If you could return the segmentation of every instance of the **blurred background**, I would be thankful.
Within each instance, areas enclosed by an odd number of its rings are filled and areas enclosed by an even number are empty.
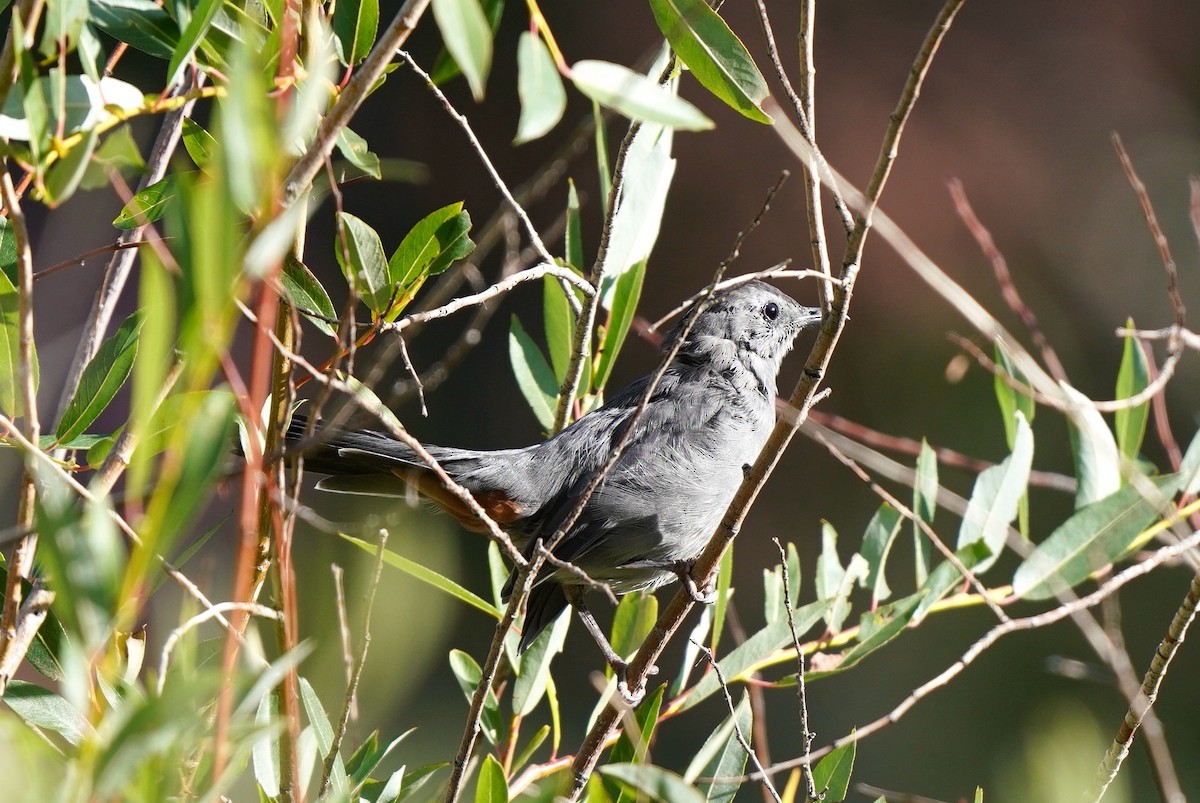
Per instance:
[[[1145,329],[1172,322],[1163,266],[1109,139],[1119,132],[1148,189],[1179,266],[1183,301],[1200,307],[1197,237],[1188,220],[1188,177],[1200,171],[1200,4],[1160,1],[1055,2],[966,3],[932,65],[881,204],[927,254],[1016,333],[1021,325],[1004,306],[989,266],[953,209],[946,182],[959,179],[1077,388],[1095,398],[1112,398],[1122,342],[1112,332],[1130,316]],[[1089,776],[1127,706],[1075,628],[1064,625],[1009,637],[901,721],[859,746],[854,780],[948,801],[969,796],[982,784],[989,800],[1065,800],[1037,778],[1063,776],[1076,760]],[[973,333],[874,235],[868,243],[848,325],[825,382],[833,393],[819,407],[871,428],[998,461],[1007,453],[990,375],[974,365],[956,382],[946,368],[960,352],[945,333]],[[688,77],[682,91],[717,122],[715,131],[675,136],[677,170],[643,292],[640,313],[652,321],[705,284],[784,168],[794,173],[730,272],[749,272],[790,257],[795,268],[811,267],[799,167],[772,131],[722,107]],[[356,731],[421,729],[399,752],[410,766],[451,756],[467,709],[445,659],[453,646],[483,657],[493,623],[391,569],[385,569]],[[865,184],[914,55],[941,4],[855,1],[817,4],[817,138],[829,162],[856,184]],[[358,182],[344,188],[344,207],[379,229],[389,254],[415,221],[434,209],[461,199],[480,228],[501,203],[464,136],[418,79],[400,68],[368,103],[352,125],[381,157],[419,162],[411,182]],[[786,455],[737,539],[735,582],[740,620],[750,632],[762,625],[762,570],[779,562],[771,537],[799,546],[808,601],[823,519],[838,528],[843,562],[855,549],[879,499],[818,445],[800,436]],[[429,443],[486,448],[526,445],[541,436],[508,367],[507,330],[511,315],[540,332],[541,285],[531,283],[504,297],[475,350],[427,399],[428,417],[410,397],[396,408],[408,428]],[[955,659],[995,621],[986,610],[937,615],[848,673],[811,685],[808,703],[820,746],[884,714]],[[590,112],[590,104],[573,92],[564,123],[542,140],[516,147],[515,40],[528,21],[521,4],[510,2],[503,19],[487,99],[477,106],[460,80],[445,89],[468,117],[503,177],[514,186],[541,172]],[[429,511],[308,492],[304,501],[359,536],[389,526],[392,547],[488,596],[483,541]],[[371,558],[325,533],[301,528],[297,536],[302,630],[320,645],[308,673],[333,701],[343,681],[329,562],[345,565],[352,616]],[[641,2],[547,4],[544,11],[569,62],[590,57],[637,65],[660,39],[648,7]],[[98,259],[37,285],[43,388],[59,388],[104,263]],[[1199,655],[1186,643],[1164,686],[1160,712],[1184,790],[1200,790]],[[1131,585],[1120,595],[1125,638],[1139,672],[1144,670],[1191,578],[1181,567]],[[35,225],[35,253],[43,267],[110,241],[119,198],[96,191],[72,200],[76,211]],[[589,677],[602,663],[589,639],[575,626],[555,674],[563,701],[566,752],[577,744],[596,696]],[[655,761],[680,770],[724,712],[717,699],[660,730]],[[1191,354],[1166,393],[1172,430],[1185,448],[1200,423],[1200,368]],[[567,167],[583,198],[585,255],[594,258],[600,218],[594,151],[589,143]],[[1067,428],[1061,417],[1042,409],[1034,423],[1037,469],[1071,473]],[[772,759],[800,752],[793,690],[767,691]],[[329,202],[314,215],[305,260],[333,289],[339,285]],[[418,371],[434,365],[466,324],[462,315],[433,323],[408,345]],[[753,3],[731,0],[721,9],[783,99],[768,63]],[[232,541],[217,538],[192,563],[193,578],[219,590],[230,573]],[[1036,489],[1031,494],[1032,533],[1039,540],[1071,512],[1070,497]],[[613,390],[656,365],[654,346],[631,336],[616,367]],[[769,4],[785,64],[796,78],[796,4]],[[1139,744],[1122,774],[1134,800],[1157,800],[1145,751]],[[536,224],[549,231],[566,204],[566,183],[561,181],[529,208]],[[901,594],[911,588],[911,538],[900,537],[888,577]],[[430,20],[409,42],[417,62],[430,67],[441,46]],[[1074,681],[1052,670],[1051,658],[1076,659],[1099,669],[1099,679]],[[942,466],[942,484],[966,496],[974,476]],[[785,365],[780,388],[792,387],[811,339]],[[1006,583],[1016,562],[1002,560],[984,579],[990,586]],[[786,290],[809,304],[817,299],[812,283],[789,283]],[[329,357],[329,345],[310,335],[305,349],[314,360]],[[398,362],[378,389],[384,399],[405,374]],[[176,608],[164,601],[155,638],[172,626]],[[936,529],[952,542],[959,522],[942,512]],[[1164,451],[1151,433],[1145,456],[1164,468]],[[829,227],[832,257],[839,261],[844,240],[835,223]],[[235,491],[214,503],[213,523],[227,513]],[[675,675],[678,648],[662,660],[664,677]],[[614,120],[607,126],[614,150],[626,126]],[[161,69],[130,56],[121,70]],[[498,275],[499,258],[478,265],[485,278]],[[398,3],[386,2],[380,16],[388,20]]]

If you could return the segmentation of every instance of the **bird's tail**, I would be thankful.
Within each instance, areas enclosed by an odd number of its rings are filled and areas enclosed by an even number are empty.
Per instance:
[[[294,415],[285,437],[285,446],[288,457],[303,457],[306,469],[316,473],[340,476],[351,475],[394,474],[407,468],[422,468],[424,465],[411,449],[399,441],[384,434],[368,430],[355,432],[317,425],[312,434],[308,434],[309,422],[305,416]]]

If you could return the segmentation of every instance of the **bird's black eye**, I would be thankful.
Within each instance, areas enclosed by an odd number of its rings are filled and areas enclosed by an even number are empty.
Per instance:
[[[768,320],[775,320],[778,316],[779,312],[779,308],[777,304],[772,302],[765,305],[763,309],[763,313]]]

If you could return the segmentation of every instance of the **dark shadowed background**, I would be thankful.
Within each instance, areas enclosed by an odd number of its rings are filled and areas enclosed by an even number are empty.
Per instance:
[[[934,62],[881,203],[924,251],[1016,332],[1021,326],[1001,300],[989,266],[953,209],[946,182],[959,178],[1077,387],[1094,398],[1111,398],[1122,345],[1112,332],[1130,315],[1144,328],[1172,322],[1162,264],[1109,139],[1119,132],[1146,184],[1178,264],[1184,302],[1200,308],[1200,263],[1188,213],[1188,176],[1200,171],[1200,4],[1178,2],[967,2]],[[1076,630],[1065,625],[1010,637],[900,722],[859,746],[855,780],[947,800],[970,796],[978,783],[992,800],[1062,799],[1045,786],[1027,791],[1040,759],[1056,773],[1079,751],[1090,769],[1126,708],[1112,683],[1071,680],[1048,671],[1049,656],[1098,663]],[[878,238],[869,240],[849,322],[825,383],[833,393],[819,408],[879,430],[998,461],[1006,452],[990,376],[973,364],[962,381],[948,382],[946,367],[960,352],[944,335],[971,332]],[[685,78],[683,92],[717,122],[715,131],[676,135],[677,170],[640,308],[651,321],[705,284],[784,168],[795,172],[731,272],[757,270],[785,258],[810,267],[799,167],[771,129],[742,119]],[[452,646],[482,657],[493,627],[486,617],[385,568],[357,730],[421,728],[400,753],[410,766],[451,757],[467,710],[445,660]],[[922,2],[820,2],[817,23],[817,135],[828,161],[851,180],[865,185],[910,65],[940,3]],[[368,103],[353,125],[380,156],[418,161],[427,168],[423,183],[356,183],[345,188],[344,207],[378,228],[389,254],[414,222],[437,207],[462,199],[479,228],[501,201],[462,134],[419,80],[400,68]],[[808,602],[823,518],[839,529],[842,560],[849,559],[879,500],[818,445],[799,436],[764,492],[736,544],[737,613],[750,631],[761,625],[761,570],[777,562],[772,536],[800,546]],[[474,351],[428,399],[427,419],[411,399],[397,409],[407,427],[430,442],[483,448],[525,445],[541,436],[508,367],[507,330],[511,314],[540,332],[540,284],[506,295]],[[937,615],[852,671],[809,687],[812,722],[819,746],[885,713],[950,663],[995,621],[991,613],[975,611]],[[515,39],[527,21],[520,3],[508,4],[486,102],[475,105],[461,81],[446,87],[508,182],[516,186],[538,172],[591,109],[573,92],[565,121],[545,139],[512,148],[516,122]],[[371,533],[379,516],[393,532],[390,547],[439,569],[487,596],[483,540],[422,509],[394,511],[374,502],[309,493],[305,501],[355,534]],[[353,614],[370,559],[320,531],[298,533],[302,628],[320,644],[313,675],[333,689],[343,680],[328,562],[346,564]],[[638,2],[550,3],[544,9],[569,62],[594,57],[633,65],[660,39],[647,5]],[[39,339],[45,387],[59,386],[104,262],[95,260],[37,285]],[[1160,712],[1184,788],[1200,794],[1198,651],[1186,643],[1164,686]],[[1124,634],[1139,672],[1144,669],[1190,581],[1178,568],[1122,592]],[[110,240],[118,199],[92,192],[71,203],[90,209],[37,228],[34,250],[48,265]],[[581,735],[595,698],[588,676],[602,664],[588,637],[573,631],[557,670],[569,753]],[[656,760],[680,770],[723,711],[715,699],[659,732]],[[1193,354],[1166,393],[1173,430],[1185,447],[1200,423],[1200,373]],[[1037,469],[1071,472],[1071,460],[1063,418],[1043,409],[1034,423]],[[800,752],[794,692],[768,691],[772,759]],[[585,255],[594,257],[601,214],[591,148],[568,169],[584,197]],[[408,345],[418,371],[436,362],[467,320],[462,314],[431,325]],[[305,257],[318,274],[337,276],[328,204],[314,216]],[[770,74],[752,2],[729,0],[721,12]],[[1033,537],[1042,538],[1071,511],[1069,497],[1035,489],[1031,499]],[[232,572],[231,544],[216,540],[195,560],[193,576],[219,586]],[[631,337],[617,366],[614,388],[652,368],[654,347]],[[786,65],[795,77],[795,3],[771,9]],[[1125,772],[1135,801],[1157,799],[1144,751],[1137,746]],[[549,229],[566,204],[565,181],[529,209],[537,225]],[[911,588],[911,539],[904,537],[894,553],[888,579],[899,591]],[[430,23],[411,40],[414,56],[428,68],[440,47]],[[784,369],[781,388],[791,388],[811,341],[803,339]],[[942,482],[965,496],[974,476],[943,466]],[[1016,562],[1001,560],[984,581],[1005,584]],[[816,302],[812,284],[790,283],[786,289],[806,303]],[[310,335],[305,349],[315,360],[329,356],[329,346]],[[937,530],[952,542],[959,523],[943,513]],[[1151,433],[1146,457],[1164,467],[1164,451]],[[404,371],[398,363],[378,389],[384,399]],[[166,604],[156,628],[160,639],[176,615]],[[831,253],[839,259],[844,238],[831,224]],[[665,678],[677,671],[677,649],[662,661]],[[626,125],[616,120],[608,127],[614,148]],[[499,260],[479,265],[485,277],[497,275]]]

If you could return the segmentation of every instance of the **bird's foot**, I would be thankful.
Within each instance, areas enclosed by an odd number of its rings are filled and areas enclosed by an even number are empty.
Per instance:
[[[658,674],[658,667],[653,665],[648,667],[643,673],[636,688],[631,688],[628,682],[628,663],[622,660],[610,663],[617,681],[616,689],[624,702],[631,707],[636,707],[644,699],[646,691],[646,678]]]
[[[698,586],[692,574],[693,563],[682,561],[675,564],[673,568],[684,588],[694,602],[705,605],[714,603],[718,597],[715,586],[711,580],[702,587]]]

